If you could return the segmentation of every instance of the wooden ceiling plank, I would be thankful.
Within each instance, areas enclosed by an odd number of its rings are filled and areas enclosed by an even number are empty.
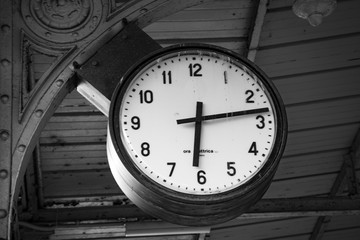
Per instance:
[[[271,0],[269,5],[269,9],[274,10],[286,8],[290,9],[294,1],[292,0]]]
[[[274,199],[281,198],[292,198],[308,196],[315,196],[327,194],[333,182],[336,177],[336,174],[332,173],[330,174],[319,175],[309,176],[305,176],[297,178],[289,179],[282,179],[278,181],[273,181],[268,190],[265,194],[264,198]]]
[[[243,29],[247,28],[250,22],[249,17],[244,19],[229,20],[213,21],[200,21],[195,24],[191,21],[187,22],[157,22],[151,25],[146,28],[146,32],[164,32],[173,31],[176,29],[177,32],[184,32],[184,31],[188,32],[209,31],[216,30],[220,31],[226,29]]]
[[[201,10],[189,8],[185,9],[167,17],[160,20],[157,22],[179,22],[202,21],[217,21],[222,20],[237,19],[250,17],[251,12],[249,8],[242,8],[238,7],[235,3],[232,8],[224,9],[209,9],[205,10],[205,9]]]
[[[338,171],[341,167],[342,162],[341,157],[346,153],[347,149],[333,149],[328,151],[306,154],[295,156],[283,157],[281,161],[278,169],[275,175],[274,180],[284,180],[293,178],[304,177],[308,175],[316,175],[326,173],[333,173]]]
[[[320,101],[316,102],[292,105],[286,108],[287,112],[288,119],[289,125],[289,131],[292,131],[318,128],[335,126],[345,124],[350,124],[358,122],[360,118],[360,111],[356,110],[360,107],[360,95],[358,96],[349,98],[331,99],[324,101]]]
[[[101,170],[99,169],[94,171],[62,172],[48,172],[44,173],[44,199],[51,198],[55,199],[57,198],[84,197],[107,196],[114,196],[123,195],[120,189],[116,183],[109,169]]]
[[[94,122],[107,122],[107,117],[100,113],[99,114],[95,114],[93,115],[89,114],[71,115],[60,115],[62,114],[55,115],[51,118],[50,119],[47,124],[67,122],[75,123],[76,122],[87,122],[85,121]]]
[[[360,73],[360,69],[359,65],[354,67],[341,69],[334,69],[329,71],[319,72],[312,72],[308,74],[295,75],[282,78],[273,78],[274,83],[278,89],[283,99],[287,106],[295,104],[305,103],[309,103],[331,99],[335,100],[341,98],[347,98],[350,96],[354,96],[359,95],[360,83],[357,77]]]
[[[273,47],[268,49],[262,49],[258,51],[258,65],[271,77],[281,77],[314,72],[317,71],[330,71],[337,68],[343,68],[359,66],[360,61],[358,48],[359,49],[360,34],[359,34],[338,38],[334,38],[316,42],[316,41],[300,43],[294,45]]]
[[[225,38],[229,38],[230,40],[234,38],[247,38],[247,32],[248,28],[243,28],[231,29],[224,29],[218,30],[212,29],[204,30],[204,29],[197,31],[170,31],[172,30],[166,31],[148,31],[149,36],[155,39],[161,44],[165,41],[167,42],[172,41],[184,40],[189,41],[199,41],[199,39],[202,41],[209,41],[209,39],[214,41],[221,41]]]
[[[334,149],[338,149],[347,148],[351,145],[351,141],[348,138],[348,136],[358,129],[360,125],[359,123],[351,123],[353,124],[340,125],[328,127],[309,129],[302,130],[290,132],[288,136],[287,146],[284,153],[284,156],[290,156],[307,153],[312,153]]]
[[[57,172],[66,171],[89,171],[91,170],[95,171],[102,170],[107,170],[109,169],[107,157],[88,157],[84,159],[85,158],[78,157],[80,158],[60,159],[52,159],[48,161],[46,158],[44,162],[42,165],[42,169],[44,173],[48,172],[52,172],[59,171]]]
[[[342,216],[338,215],[340,216],[333,216],[331,221],[327,229],[327,231],[335,231],[348,228],[359,228],[360,226],[360,215],[351,215],[353,216],[347,215]]]
[[[245,239],[250,240],[278,239],[289,239],[293,240],[293,237],[306,234],[310,231],[312,225],[316,219],[311,217],[305,217],[301,218],[297,217],[298,218],[279,218],[269,221],[266,219],[261,219],[261,222],[252,222],[251,224],[226,226],[221,227],[215,226],[213,227],[210,235],[210,239],[223,240],[221,239],[234,240]],[[270,237],[269,232],[272,232]],[[240,221],[237,218],[236,221]]]
[[[144,223],[130,222],[126,224],[126,237],[132,238],[135,237],[139,237],[162,236],[181,235],[196,234],[207,234],[211,231],[209,226],[199,227],[195,227],[176,225],[171,223],[159,221],[150,221]]]
[[[261,47],[267,47],[292,42],[294,43],[306,40],[315,39],[321,39],[333,36],[339,36],[359,32],[358,26],[354,22],[360,22],[360,16],[357,12],[360,6],[359,1],[339,1],[336,10],[332,13],[330,17],[326,18],[319,28],[315,28],[308,24],[303,19],[296,17],[291,8],[285,8],[280,11],[272,11],[270,6],[266,17],[261,39]]]
[[[199,10],[218,9],[231,9],[235,6],[237,6],[240,8],[251,8],[253,5],[253,1],[251,0],[244,0],[240,1],[236,0],[220,0],[222,1],[217,1],[209,2],[202,4],[197,5],[190,8],[187,10]]]
[[[95,121],[91,121],[90,119],[87,121],[79,122],[81,121],[75,122],[48,122],[44,129],[44,131],[64,130],[69,129],[103,129],[107,127],[107,121],[101,121],[103,120]]]
[[[326,231],[324,234],[324,239],[329,240],[336,240],[340,239],[353,240],[358,240],[359,238],[360,229],[357,225],[357,227],[351,228],[347,228],[341,229],[334,231]]]

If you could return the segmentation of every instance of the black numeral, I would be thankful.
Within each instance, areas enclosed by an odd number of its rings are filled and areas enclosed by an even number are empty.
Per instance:
[[[168,84],[166,83],[171,84],[172,84],[172,80],[171,71],[165,72],[167,71],[163,71],[162,73],[163,79],[163,84]]]
[[[262,116],[260,115],[255,118],[258,120],[260,120],[259,124],[256,124],[256,125],[259,129],[263,129],[265,126],[265,118]]]
[[[194,63],[196,64],[189,64],[190,76],[195,77],[200,77],[202,76],[202,72],[201,74],[200,72],[202,68],[202,66],[198,63]]]
[[[246,98],[246,103],[254,103],[254,99],[253,101],[252,98],[254,95],[253,91],[249,90],[248,90],[244,93],[249,96]]]
[[[232,166],[236,163],[234,162],[227,162],[227,170],[228,168],[227,174],[230,176],[234,176],[236,174],[236,170],[234,166]]]
[[[251,145],[249,150],[248,153],[254,153],[252,154],[257,155],[258,151],[257,149],[256,142],[253,142]]]
[[[140,103],[152,103],[153,101],[153,95],[152,91],[148,90],[144,91],[142,89],[139,93],[140,97]]]
[[[149,143],[145,142],[141,144],[141,154],[145,157],[150,155],[150,147]]]
[[[174,169],[176,165],[176,163],[174,162],[168,162],[167,165],[171,166],[171,171],[170,169],[169,177],[171,177],[173,173]]]
[[[134,125],[130,126],[135,130],[138,130],[140,127],[140,118],[136,116],[133,116],[131,119],[131,123]]]
[[[201,170],[199,171],[198,171],[197,175],[197,179],[199,184],[205,184],[206,182],[206,176],[205,178],[206,172],[202,170]]]

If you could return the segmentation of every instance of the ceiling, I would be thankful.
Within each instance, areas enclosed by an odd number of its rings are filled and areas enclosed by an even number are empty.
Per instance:
[[[278,89],[284,101],[287,111],[289,127],[287,146],[274,180],[262,200],[242,216],[224,224],[202,228],[175,226],[143,213],[122,193],[113,178],[108,165],[106,151],[107,117],[75,90],[68,94],[58,107],[42,131],[24,179],[18,204],[20,234],[24,240],[41,239],[116,239],[126,237],[134,239],[209,239],[214,240],[229,239],[287,239],[291,240],[314,239],[360,239],[360,210],[358,190],[360,143],[359,129],[360,125],[360,9],[360,0],[339,0],[336,10],[317,27],[310,26],[306,21],[295,16],[292,10],[292,0],[253,1],[249,0],[216,0],[190,7],[156,21],[142,30],[164,47],[177,43],[192,42],[209,43],[227,48],[253,60],[270,78]],[[47,70],[57,63],[55,57],[30,48],[34,83],[38,82]],[[120,9],[126,5],[127,1],[114,1],[115,8]]]

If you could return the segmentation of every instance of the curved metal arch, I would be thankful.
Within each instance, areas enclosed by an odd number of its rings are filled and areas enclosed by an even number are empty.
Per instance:
[[[7,231],[8,238],[10,238],[12,213],[19,191],[21,183],[31,155],[41,131],[58,106],[68,93],[72,91],[77,84],[75,78],[72,77],[74,73],[71,66],[74,61],[82,64],[89,58],[104,44],[123,29],[123,19],[137,23],[138,26],[142,28],[157,20],[172,14],[182,9],[205,2],[210,0],[186,0],[182,1],[172,0],[160,0],[156,1],[144,0],[133,0],[112,12],[111,7],[111,0],[107,1],[103,0],[101,12],[106,8],[109,14],[91,34],[79,41],[73,42],[72,44],[66,43],[62,46],[68,47],[72,46],[71,50],[67,53],[65,58],[53,69],[52,73],[47,76],[46,83],[36,93],[29,109],[29,115],[22,123],[17,130],[16,138],[13,138],[12,162],[11,167],[11,184],[10,193],[11,197],[7,217],[7,229],[0,229]],[[45,40],[38,36],[33,36],[40,42],[49,43],[49,41]]]

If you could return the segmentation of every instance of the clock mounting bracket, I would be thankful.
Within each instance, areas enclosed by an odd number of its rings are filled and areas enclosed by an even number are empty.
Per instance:
[[[118,84],[121,78],[132,65],[146,55],[154,51],[162,48],[159,44],[148,35],[134,23],[124,20],[125,27],[114,37],[106,43],[91,57],[83,64],[79,67],[75,62],[74,67],[79,80],[77,90],[88,100],[107,116],[108,106],[114,90]]]

